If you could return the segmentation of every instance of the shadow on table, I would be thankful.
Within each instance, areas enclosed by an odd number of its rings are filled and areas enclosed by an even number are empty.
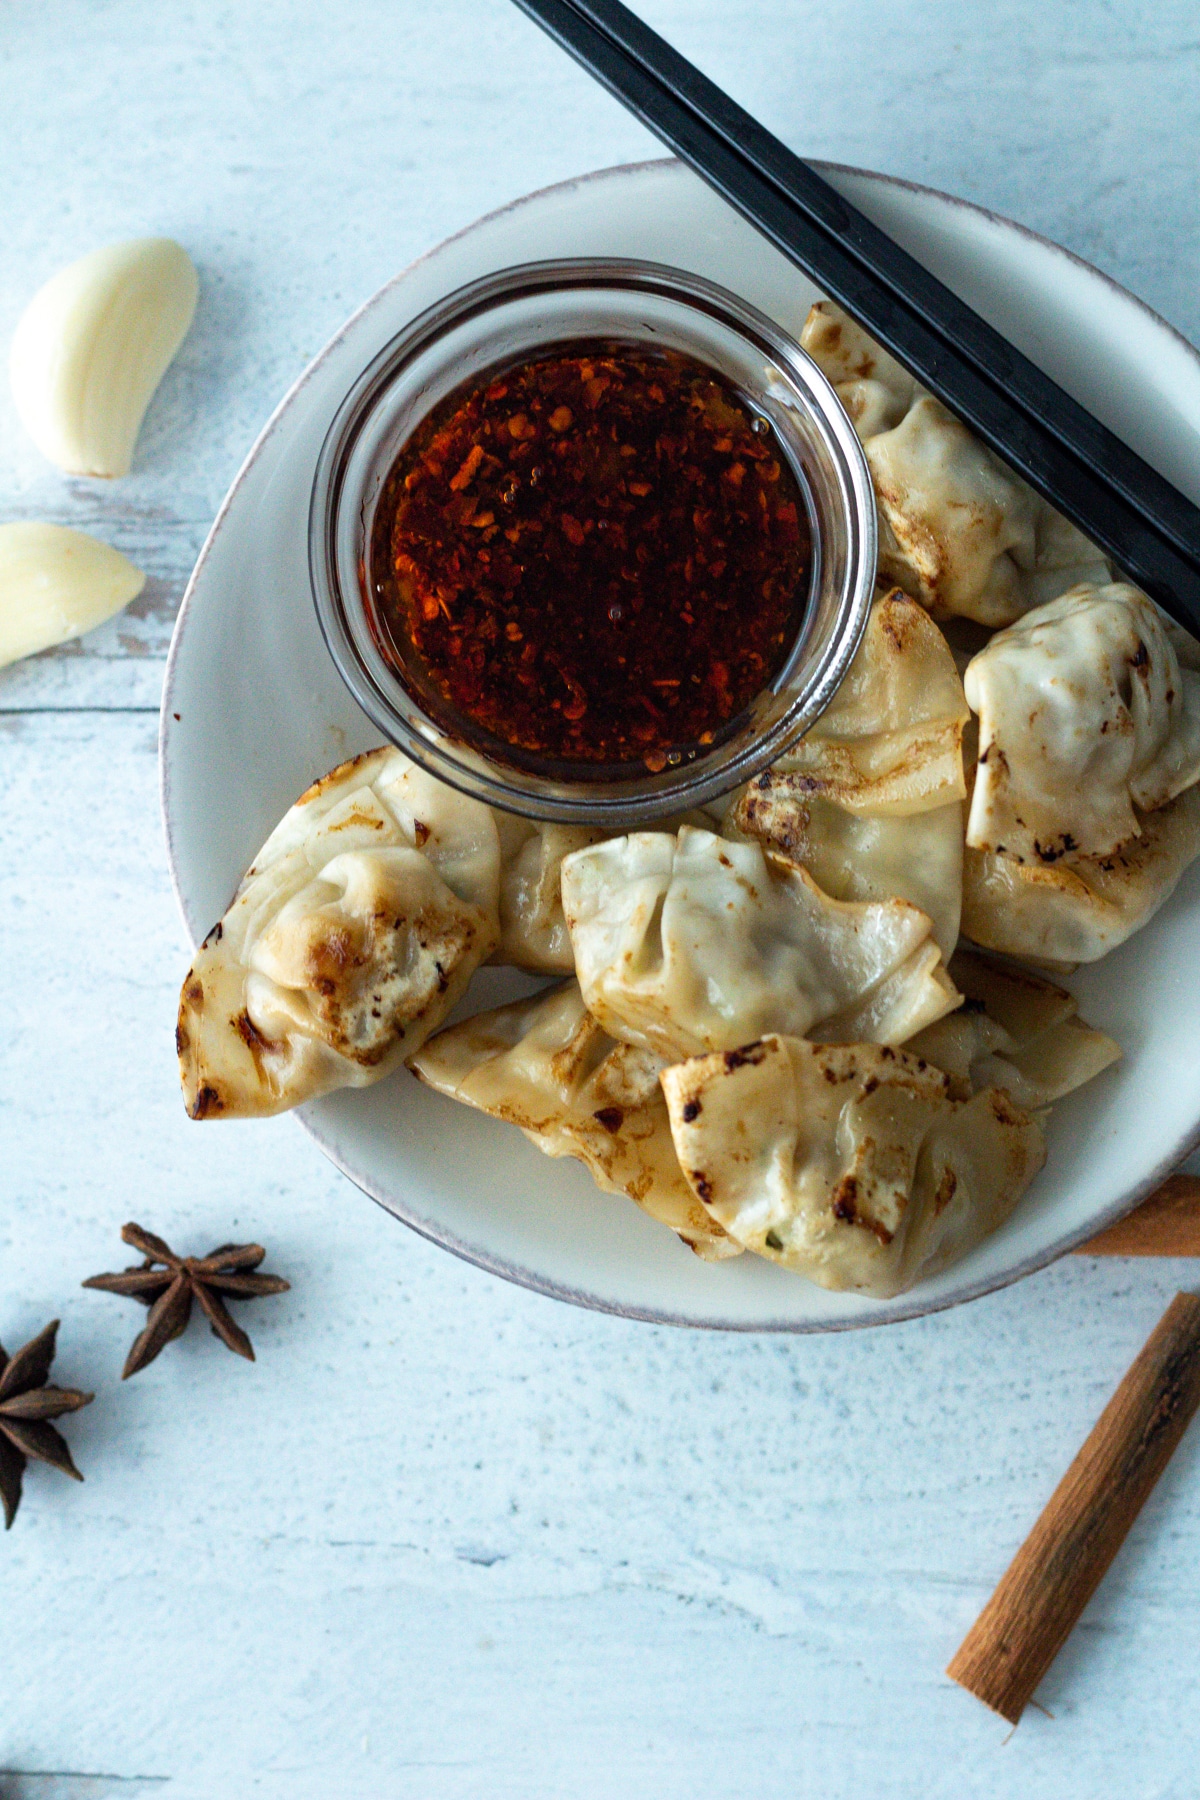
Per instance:
[[[168,1777],[144,1776],[126,1777],[112,1774],[65,1771],[22,1771],[14,1769],[0,1769],[0,1800],[134,1800],[138,1797],[161,1793],[169,1783]]]

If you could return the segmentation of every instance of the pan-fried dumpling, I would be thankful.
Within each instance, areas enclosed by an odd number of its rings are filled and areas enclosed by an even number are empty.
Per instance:
[[[638,832],[576,852],[562,864],[563,901],[585,1004],[613,1038],[654,1049],[670,1059],[711,1049],[731,1049],[771,1029],[841,1041],[900,1042],[958,1004],[925,913],[901,900],[855,905],[832,900],[799,867],[752,844],[724,840],[707,831],[685,827],[677,834]]]
[[[817,794],[853,811],[878,816],[905,816],[965,798],[961,743],[970,713],[950,646],[923,608],[894,587],[876,597],[862,640],[843,682],[812,728],[773,765],[773,773],[793,775],[795,792]]]
[[[835,900],[861,902],[901,899],[921,908],[932,920],[933,934],[945,960],[949,959],[959,936],[962,890],[964,805],[958,801],[905,817],[871,816],[851,811],[818,795],[805,795],[790,776],[772,769],[747,786],[726,824],[727,835],[748,839],[803,866],[820,888]]]
[[[1101,552],[1003,464],[861,328],[830,302],[821,302],[812,308],[801,335],[801,343],[833,384],[864,446],[880,511],[880,570],[938,615],[962,615],[992,627],[1004,625],[1081,581],[1107,582],[1110,570]]]
[[[1052,864],[1022,863],[1009,856],[970,848],[965,850],[962,931],[977,945],[1006,955],[1068,967],[1099,959],[1142,927],[1167,900],[1187,867],[1200,855],[1200,786],[1193,786],[1160,809],[1139,816],[1140,836],[1133,836],[1106,856],[1084,856],[1070,851]]]
[[[730,1054],[705,1056],[671,1067],[662,1075],[677,1155],[699,1199],[736,1242],[826,1287],[891,1297],[965,1254],[1005,1220],[1045,1160],[1044,1142],[1039,1126],[1000,1089],[990,1087],[965,1102],[954,1101],[948,1076],[907,1052],[869,1045],[824,1046],[773,1034]]]
[[[185,1103],[192,1118],[267,1116],[339,1087],[368,1085],[390,1072],[441,1023],[498,940],[499,841],[491,810],[435,780],[394,749],[370,752],[334,770],[306,792],[268,838],[224,917],[199,948],[182,989],[177,1035]]]
[[[1104,856],[1140,832],[1137,813],[1157,810],[1200,778],[1200,674],[1184,669],[1153,605],[1131,585],[1113,584],[1100,587],[1077,587],[998,633],[967,666],[964,690],[980,722],[978,765],[967,830],[967,844],[1028,862],[1055,863],[1067,851]]]
[[[622,834],[621,829],[602,829],[535,821],[496,811],[495,818],[501,845],[500,897],[499,902],[501,941],[491,960],[539,973],[568,975],[574,972],[573,954],[562,905],[561,870],[563,859],[574,851]],[[658,829],[674,831],[683,823],[712,827],[713,819],[696,810],[664,822]]]
[[[462,899],[494,914],[497,907],[499,844],[495,817],[489,807],[474,801],[424,771],[396,748],[384,747],[360,755],[334,768],[305,791],[274,829],[243,880],[242,888],[270,864],[278,865],[298,851],[313,869],[323,860],[325,842],[349,851],[375,847],[390,834],[422,851],[448,886]],[[312,839],[322,833],[322,848],[314,850]]]
[[[921,1057],[950,1076],[952,1096],[962,1100],[989,1086],[1004,1087],[1019,1106],[1031,1110],[1045,1107],[1081,1086],[1119,1059],[1121,1052],[1114,1040],[1078,1018],[1078,1003],[1069,992],[1030,972],[960,950],[949,963],[951,977],[965,997],[964,1006],[913,1037],[905,1047],[908,1054]]]
[[[502,854],[499,904],[501,940],[493,960],[545,974],[570,974],[575,966],[561,900],[561,867],[564,856],[605,838],[606,833],[584,827],[540,822],[496,813]]]
[[[897,589],[877,597],[852,667],[830,706],[803,740],[743,791],[726,820],[726,834],[752,840],[803,865],[824,892],[842,901],[907,900],[931,915],[938,944],[948,959],[958,938],[962,883],[963,729],[970,715],[950,647],[924,609]]]
[[[652,1217],[669,1226],[705,1260],[717,1260],[740,1254],[740,1249],[702,1208],[679,1169],[658,1077],[665,1063],[651,1052],[612,1041],[586,1011],[577,982],[571,981],[533,998],[478,1015],[433,1036],[408,1064],[421,1081],[457,1100],[517,1125],[536,1147],[551,1157],[569,1156],[582,1161],[602,1190],[628,1195]]]

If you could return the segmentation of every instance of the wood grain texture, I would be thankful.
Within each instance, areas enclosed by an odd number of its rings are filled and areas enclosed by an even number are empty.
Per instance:
[[[1079,1248],[1077,1254],[1095,1256],[1200,1256],[1200,1177],[1189,1174],[1178,1174],[1171,1177],[1134,1211]]]
[[[947,1670],[947,1674],[1003,1717],[1016,1724],[1112,1562],[1200,1404],[1200,1294],[1178,1294],[1124,1378]]]
[[[156,799],[155,714],[170,624],[206,529],[251,442],[289,384],[352,309],[425,247],[515,194],[658,147],[504,0],[394,5],[63,0],[4,9],[0,77],[7,183],[0,247],[0,343],[39,282],[99,241],[160,230],[184,241],[202,274],[198,319],[149,412],[131,477],[111,486],[60,477],[23,437],[0,373],[0,517],[49,517],[109,537],[151,576],[142,604],[72,647],[0,672],[0,1339],[16,1343],[61,1311],[60,1378],[98,1393],[71,1427],[83,1488],[34,1469],[3,1553],[3,1642],[21,1653],[0,1705],[0,1795],[25,1800],[248,1794],[256,1800],[696,1800],[912,1800],[1195,1799],[1200,1747],[1200,1433],[1186,1440],[1041,1691],[1015,1740],[940,1673],[1044,1493],[1176,1287],[1164,1263],[1073,1258],[981,1303],[891,1330],[793,1342],[671,1331],[581,1313],[500,1283],[428,1246],[364,1200],[286,1119],[207,1132],[182,1115],[170,1036],[187,952],[165,869]],[[1200,338],[1200,223],[1192,148],[1200,131],[1200,53],[1193,0],[1123,0],[1062,14],[1032,0],[1000,0],[982,12],[921,0],[899,14],[880,0],[645,0],[644,15],[802,152],[885,169],[993,205],[1089,256]],[[132,1214],[187,1251],[260,1235],[292,1289],[252,1324],[257,1364],[231,1357],[198,1328],[122,1390],[127,1308],[76,1284],[111,1263],[119,1224]]]

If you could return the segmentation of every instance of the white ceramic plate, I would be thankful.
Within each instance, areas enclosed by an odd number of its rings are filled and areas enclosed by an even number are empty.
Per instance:
[[[752,1256],[706,1265],[626,1201],[599,1193],[579,1165],[545,1159],[515,1131],[420,1087],[405,1071],[371,1089],[334,1095],[304,1108],[301,1122],[342,1171],[399,1218],[452,1251],[505,1277],[580,1304],[651,1320],[742,1329],[818,1330],[898,1320],[976,1296],[1048,1262],[1124,1212],[1183,1159],[1200,1137],[1200,866],[1147,929],[1074,982],[1087,1017],[1121,1041],[1126,1060],[1054,1110],[1047,1168],[1004,1228],[949,1272],[890,1303],[827,1292]],[[253,448],[217,518],[184,599],[167,670],[161,749],[163,803],[172,876],[189,931],[197,942],[224,910],[261,841],[307,784],[339,761],[379,740],[340,682],[317,630],[306,567],[307,512],[314,465],[329,421],[362,366],[411,318],[458,285],[508,265],[551,256],[607,255],[648,258],[692,270],[737,291],[797,334],[817,291],[679,163],[669,160],[607,170],[529,197],[477,223],[399,275],[354,316],[290,391]],[[1092,268],[1012,223],[940,194],[858,171],[826,167],[827,177],[1196,500],[1200,501],[1200,355],[1157,316]],[[481,1006],[510,995],[515,974],[490,971],[471,992]]]

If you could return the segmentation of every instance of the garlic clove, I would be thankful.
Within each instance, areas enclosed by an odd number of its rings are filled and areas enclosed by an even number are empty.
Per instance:
[[[78,531],[49,523],[17,522],[0,525],[0,667],[84,633],[119,611],[141,591],[147,578],[127,558],[107,544]]]
[[[140,238],[102,247],[56,273],[32,298],[17,325],[10,352],[10,378],[17,411],[36,444],[51,461],[70,473],[116,478],[129,472],[135,442],[148,404],[190,326],[199,290],[193,263],[180,245],[167,238]]]

